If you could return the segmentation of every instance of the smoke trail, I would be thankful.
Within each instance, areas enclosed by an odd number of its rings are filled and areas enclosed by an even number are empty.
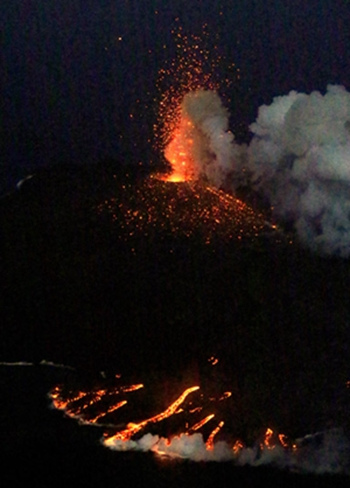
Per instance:
[[[235,143],[233,134],[228,131],[228,114],[216,92],[202,90],[186,95],[182,103],[182,114],[189,118],[194,128],[192,155],[197,175],[205,174],[213,184],[220,185],[228,181],[229,174],[233,190],[244,182],[268,198],[276,216],[285,221],[293,224],[301,241],[317,252],[345,257],[350,257],[350,94],[343,86],[328,86],[325,96],[316,90],[309,95],[292,91],[286,96],[275,97],[271,105],[264,105],[259,108],[257,121],[250,126],[253,136],[249,147]]]

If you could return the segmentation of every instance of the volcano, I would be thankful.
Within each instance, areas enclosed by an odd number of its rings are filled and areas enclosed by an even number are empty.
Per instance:
[[[332,428],[348,428],[348,367],[345,347],[350,333],[343,323],[348,314],[346,292],[349,279],[348,266],[341,260],[320,258],[300,248],[262,213],[205,181],[175,183],[163,180],[157,172],[141,167],[106,165],[92,167],[56,167],[39,170],[18,189],[1,199],[1,225],[5,232],[1,247],[4,262],[2,282],[2,311],[1,340],[5,345],[2,362],[25,360],[39,365],[44,358],[80,371],[80,379],[67,384],[61,399],[73,404],[75,391],[85,391],[83,398],[95,398],[100,386],[110,393],[118,372],[130,383],[149,385],[138,392],[119,420],[119,406],[107,421],[122,430],[130,422],[142,422],[146,418],[157,418],[189,388],[198,408],[204,397],[206,417],[212,415],[211,406],[215,406],[215,418],[226,423],[216,435],[217,440],[242,439],[248,446],[263,438],[269,426],[293,439]],[[166,417],[167,421],[155,429],[157,434],[178,433],[186,421]],[[207,441],[215,426],[210,417],[199,429]],[[86,419],[104,418],[106,411],[99,405]],[[204,420],[196,413],[191,428]],[[108,410],[112,392],[103,400]],[[92,379],[100,370],[104,374],[94,383]]]
[[[133,181],[127,178],[121,182],[116,182],[115,196],[102,202],[98,207],[99,215],[109,213],[114,224],[119,225],[119,239],[130,241],[141,237],[142,241],[148,240],[151,246],[162,240],[182,239],[188,242],[189,247],[196,245],[209,245],[215,253],[215,247],[224,242],[253,242],[258,237],[270,234],[277,240],[276,226],[268,222],[263,215],[253,211],[250,207],[227,193],[199,180],[192,181],[174,182],[170,180],[164,180],[161,174],[152,174],[148,177],[143,177]],[[279,241],[283,240],[280,234]]]
[[[230,320],[232,306],[244,292],[246,275],[259,273],[260,254],[270,253],[269,246],[282,250],[290,246],[290,241],[261,215],[236,198],[201,181],[176,183],[163,181],[156,172],[142,168],[101,165],[96,167],[55,167],[39,171],[17,191],[2,198],[2,220],[6,238],[2,243],[6,265],[4,278],[8,325],[6,332],[13,330],[11,352],[18,348],[17,332],[28,336],[21,342],[30,345],[34,339],[37,350],[43,342],[44,348],[38,357],[53,353],[67,333],[73,338],[73,350],[86,340],[91,348],[90,338],[82,330],[94,330],[97,323],[120,324],[112,334],[122,347],[118,347],[120,359],[129,349],[130,333],[135,344],[143,341],[145,322],[150,350],[162,349],[165,338],[176,343],[179,337],[177,326],[181,331],[180,337],[195,345],[197,334],[204,337],[212,335],[211,321],[216,323],[218,314],[226,320]],[[19,327],[24,317],[34,317],[36,327],[33,335]],[[52,340],[43,340],[38,329],[48,333],[48,323],[58,324]],[[105,344],[93,357],[104,364],[107,351],[112,345]],[[13,306],[13,293],[20,296],[21,307]],[[74,354],[69,353],[65,360],[75,363]],[[135,330],[122,324],[135,324]],[[70,325],[79,322],[78,329]],[[244,275],[238,270],[245,267]]]

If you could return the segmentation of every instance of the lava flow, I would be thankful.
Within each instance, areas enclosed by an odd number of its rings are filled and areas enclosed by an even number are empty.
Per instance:
[[[54,408],[62,410],[68,416],[84,424],[96,425],[103,429],[102,443],[106,447],[116,450],[149,450],[161,456],[189,458],[195,460],[232,460],[242,463],[258,460],[264,454],[271,453],[278,458],[294,455],[298,449],[295,442],[290,442],[285,435],[279,435],[268,428],[260,441],[252,448],[246,447],[242,440],[236,438],[229,442],[229,433],[224,431],[226,423],[222,416],[222,404],[232,400],[232,392],[226,391],[213,396],[197,385],[185,388],[168,406],[157,413],[151,413],[156,408],[149,406],[149,398],[145,404],[145,411],[152,414],[140,420],[140,406],[145,400],[145,396],[141,392],[144,388],[143,384],[122,385],[120,375],[108,381],[108,385],[101,386],[102,379],[96,387],[76,389],[61,385],[56,386],[49,394]]]
[[[112,445],[117,440],[126,441],[130,439],[141,430],[151,423],[156,423],[161,421],[179,412],[179,408],[185,400],[188,395],[195,391],[199,389],[199,386],[192,386],[194,387],[187,388],[166,410],[156,415],[138,423],[128,423],[127,428],[122,431],[117,433],[112,436],[105,439],[105,445]]]

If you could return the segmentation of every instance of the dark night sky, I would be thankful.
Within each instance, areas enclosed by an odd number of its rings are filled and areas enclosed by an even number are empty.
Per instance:
[[[350,70],[348,63],[350,48],[350,3],[346,0],[221,0],[216,1],[168,0],[3,0],[1,10],[1,78],[2,82],[1,113],[2,119],[0,175],[3,188],[25,174],[33,166],[57,162],[90,162],[120,155],[136,160],[151,158],[149,140],[152,136],[152,126],[155,120],[156,105],[153,100],[157,93],[155,86],[158,70],[174,56],[174,42],[171,30],[177,23],[183,26],[185,32],[199,34],[203,23],[207,23],[209,32],[228,62],[240,68],[242,78],[231,94],[232,125],[245,125],[254,121],[258,107],[263,103],[270,103],[273,96],[285,94],[294,89],[301,91],[325,90],[327,83],[338,83],[350,88]]]

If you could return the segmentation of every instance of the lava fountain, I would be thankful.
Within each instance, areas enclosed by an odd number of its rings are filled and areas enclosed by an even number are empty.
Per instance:
[[[201,39],[197,36],[186,36],[180,27],[173,32],[176,43],[176,58],[159,72],[158,88],[160,92],[159,119],[155,127],[155,137],[157,150],[163,153],[170,166],[171,170],[163,179],[173,182],[182,182],[197,179],[201,176],[207,176],[215,185],[221,181],[212,168],[221,164],[225,157],[227,166],[231,163],[233,134],[228,131],[228,112],[224,107],[218,93],[223,80],[227,88],[237,79],[239,70],[235,69],[233,64],[225,63],[226,77],[219,79],[220,67],[223,59],[216,45],[209,48],[203,47],[209,36],[205,25]],[[208,171],[207,166],[211,164],[212,170]]]
[[[163,177],[164,181],[173,182],[177,183],[192,180],[195,176],[195,169],[192,155],[193,141],[193,133],[194,126],[189,119],[182,117],[179,127],[174,132],[173,138],[166,148],[165,151],[165,157],[171,166],[171,173]]]
[[[219,186],[223,183],[235,160],[241,157],[242,148],[234,142],[234,137],[228,128],[228,113],[216,91],[200,89],[186,94],[181,103],[179,121],[171,140],[165,149],[165,156],[171,166],[172,171],[167,180],[180,182],[199,179],[201,177],[207,179],[211,185]]]

